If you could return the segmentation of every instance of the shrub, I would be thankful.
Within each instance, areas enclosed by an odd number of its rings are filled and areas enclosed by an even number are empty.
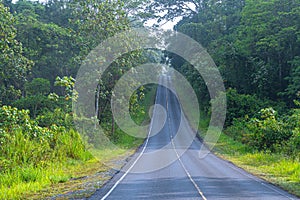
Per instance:
[[[28,109],[30,112],[31,117],[35,117],[40,114],[45,110],[52,110],[57,106],[55,102],[50,99],[46,96],[40,94],[38,95],[25,97],[15,101],[12,105],[20,109]]]
[[[91,154],[87,152],[79,134],[72,129],[68,130],[63,126],[52,125],[48,127],[39,127],[36,121],[30,119],[28,110],[18,110],[17,108],[13,108],[9,106],[0,107],[0,143],[0,169],[3,171],[11,170],[19,166],[43,166],[55,161],[64,161],[68,159],[86,160],[91,158]]]
[[[230,136],[231,137],[235,140],[240,141],[244,143],[246,141],[244,141],[248,134],[249,134],[249,130],[248,130],[246,125],[248,122],[247,123],[247,118],[243,119],[244,118],[238,118],[240,119],[235,119],[233,120],[233,124],[225,129],[224,132],[225,134]]]
[[[25,85],[25,90],[27,94],[27,96],[46,95],[48,95],[50,92],[50,81],[46,79],[42,78],[35,78],[30,82],[26,82]]]
[[[260,117],[258,118],[251,118],[249,119],[245,118],[244,120],[240,119],[235,119],[232,126],[231,126],[224,132],[229,135],[235,139],[240,141],[256,149],[261,150],[269,150],[273,151],[280,150],[283,146],[287,144],[292,135],[292,129],[288,128],[288,124],[276,118],[276,111],[272,108],[266,108],[259,111]]]
[[[288,128],[288,129],[292,130],[292,134],[293,133],[291,137],[287,143],[287,145],[285,149],[287,154],[290,155],[291,155],[295,158],[300,159],[300,109],[293,109],[292,115],[288,116],[287,120]]]
[[[258,111],[264,107],[265,107],[266,103],[254,95],[239,94],[235,89],[228,89],[226,93],[227,99],[227,115],[225,125],[226,127],[232,125],[234,119],[242,118],[247,115],[251,117],[253,117],[257,115]]]
[[[38,138],[41,139],[46,139],[51,136],[48,129],[44,129],[38,126],[36,122],[36,121],[30,119],[29,112],[28,110],[19,110],[15,108],[8,106],[2,106],[4,107],[0,107],[0,141],[4,142],[6,137],[11,137],[20,130],[30,137],[30,139]]]
[[[49,127],[52,125],[62,126],[66,128],[67,129],[71,129],[73,126],[73,118],[71,114],[65,112],[60,108],[56,108],[53,112],[49,111],[45,111],[40,115],[36,118],[37,121],[40,126],[45,127]]]

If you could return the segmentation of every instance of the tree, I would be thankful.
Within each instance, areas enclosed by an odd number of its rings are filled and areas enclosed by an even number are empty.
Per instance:
[[[50,91],[50,81],[46,79],[40,78],[35,78],[30,82],[26,82],[25,85],[25,90],[26,96],[20,99],[13,102],[14,103],[11,104],[20,109],[26,109],[30,110],[30,115],[35,118],[38,114],[42,113],[43,110],[53,110],[56,105],[47,97]]]
[[[244,0],[246,1],[229,0],[227,1],[207,1],[205,4],[205,9],[192,16],[186,17],[175,26],[175,29],[190,36],[201,44],[207,49],[219,68],[223,76],[227,88],[231,87],[237,89],[239,93],[248,94],[255,94],[261,98],[268,98],[272,100],[289,100],[284,96],[280,95],[288,88],[292,88],[293,82],[289,77],[294,77],[293,80],[296,80],[295,66],[296,57],[300,55],[299,40],[300,1],[276,0],[264,1]],[[182,62],[176,63],[179,59],[173,59],[173,64],[177,69],[182,66]],[[295,98],[291,96],[290,101]]]
[[[153,18],[158,18],[158,22],[162,21],[163,20],[171,20],[177,17],[190,17],[197,14],[206,9],[207,9],[209,0],[178,0],[180,1],[174,0],[156,0],[151,2],[146,5],[146,10],[150,13],[151,13]]]
[[[278,93],[283,92],[287,87],[288,83],[285,78],[289,75],[291,68],[290,62],[294,57],[300,53],[299,48],[299,24],[300,16],[299,12],[300,2],[299,0],[293,1],[284,0],[260,1],[248,0],[242,12],[242,18],[241,23],[237,30],[237,38],[235,42],[236,49],[240,52],[241,56],[245,58],[246,62],[240,67],[251,69],[253,69],[245,73],[251,74],[253,81],[248,83],[248,85],[258,90],[250,91],[256,93],[261,96],[266,96],[274,100],[279,98]],[[251,59],[256,62],[251,62]],[[261,76],[263,71],[264,76]]]
[[[18,21],[17,25],[18,33],[17,39],[22,42],[25,49],[24,53],[29,58],[35,61],[35,65],[32,69],[32,73],[31,78],[44,78],[50,80],[50,83],[53,85],[57,76],[75,76],[80,63],[74,62],[74,58],[78,55],[80,50],[76,41],[76,36],[74,31],[68,27],[63,27],[51,22],[44,22],[43,19],[47,13],[45,12],[40,12],[40,10],[44,10],[45,6],[39,3],[29,2],[26,1],[26,6],[23,6],[23,9],[17,9],[17,16]],[[18,4],[24,4],[24,2],[17,2],[15,6],[18,7]],[[52,88],[53,91],[56,88]]]
[[[39,95],[48,95],[50,92],[50,81],[46,79],[40,78],[36,78],[29,82],[25,83],[25,87],[26,95],[28,96]]]
[[[25,57],[23,55],[23,51],[22,44],[16,40],[16,34],[17,32],[14,26],[16,22],[15,18],[9,13],[8,8],[4,7],[4,5],[0,2],[0,48],[1,52],[0,59],[0,101],[4,104],[10,103],[14,100],[18,99],[21,95],[26,78],[33,63]]]
[[[292,65],[292,69],[289,77],[287,77],[287,79],[289,82],[289,84],[286,90],[283,94],[287,95],[292,100],[297,98],[297,95],[299,98],[300,92],[300,57],[297,56],[291,63]]]
[[[124,4],[120,1],[110,1],[106,0],[101,2],[94,0],[83,1],[77,0],[74,4],[75,11],[74,15],[76,16],[73,22],[76,26],[77,40],[78,38],[80,49],[80,54],[77,59],[78,61],[83,62],[88,65],[92,65],[98,61],[106,58],[102,58],[103,55],[96,55],[90,59],[85,60],[85,57],[97,46],[103,41],[108,38],[121,31],[128,29],[129,25],[128,19],[124,10]],[[89,116],[92,113],[85,113],[84,117],[97,117],[100,123],[111,123],[112,135],[114,135],[115,125],[114,119],[110,109],[110,101],[114,84],[125,71],[132,66],[130,62],[135,60],[128,55],[126,59],[122,58],[114,61],[102,77],[95,77],[95,71],[86,73],[93,73],[89,76],[85,76],[83,80],[78,80],[87,85],[94,82],[94,78],[100,79],[97,86],[94,91],[89,91],[95,96],[95,107],[87,109],[86,106],[94,106],[92,105],[84,105],[83,112],[95,110],[95,115]],[[107,55],[114,50],[107,49]],[[84,88],[84,84],[79,86]],[[85,97],[79,96],[79,98],[83,98]],[[80,88],[79,90],[79,94],[80,96]]]

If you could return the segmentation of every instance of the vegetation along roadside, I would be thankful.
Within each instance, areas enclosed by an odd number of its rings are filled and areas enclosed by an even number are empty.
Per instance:
[[[89,185],[87,191],[93,191],[89,186],[100,187],[113,173],[102,163],[124,159],[143,142],[122,132],[115,123],[110,107],[113,88],[118,80],[129,70],[145,63],[166,63],[165,57],[172,68],[181,73],[191,84],[199,100],[200,114],[199,132],[203,138],[209,120],[211,109],[211,102],[219,99],[211,99],[205,83],[198,72],[188,63],[180,57],[169,52],[157,52],[153,50],[138,50],[122,55],[111,64],[97,83],[95,94],[96,117],[109,140],[121,148],[100,151],[98,161],[89,152],[80,135],[75,129],[73,121],[72,101],[76,101],[76,92],[74,86],[76,74],[89,52],[106,39],[118,33],[133,27],[142,27],[144,22],[152,18],[159,18],[158,23],[181,17],[173,29],[191,37],[205,48],[214,60],[223,78],[227,97],[227,116],[222,134],[214,150],[218,155],[275,184],[299,196],[300,186],[300,53],[300,0],[252,0],[200,1],[186,0],[168,1],[153,0],[146,7],[144,1],[50,0],[44,2],[24,0],[20,1],[0,0],[0,178],[0,199],[37,199],[50,197],[65,198],[61,194],[73,189],[75,196],[88,196],[90,192],[76,192]],[[135,91],[129,103],[131,115],[137,124],[149,123],[148,111],[154,100],[155,92],[155,85],[147,85]],[[193,99],[182,99],[189,110],[189,121],[197,117],[188,106]],[[163,11],[161,15],[157,15],[157,10]],[[184,9],[169,9],[171,7]],[[178,89],[185,90],[178,85]]]

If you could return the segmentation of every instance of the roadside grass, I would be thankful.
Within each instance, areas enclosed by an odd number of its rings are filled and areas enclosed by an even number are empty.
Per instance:
[[[57,161],[46,161],[40,165],[26,165],[18,166],[18,165],[10,170],[0,172],[0,199],[43,199],[55,196],[60,194],[64,194],[78,190],[82,190],[85,184],[95,184],[94,189],[98,188],[108,180],[110,176],[96,176],[94,175],[101,172],[105,173],[109,171],[112,166],[116,168],[122,167],[122,163],[115,162],[123,159],[133,154],[136,148],[143,143],[143,139],[137,139],[129,135],[122,133],[116,144],[118,148],[113,147],[97,150],[97,159],[89,155],[76,155],[77,144],[70,141],[66,134],[62,135],[60,139],[62,142],[61,150],[69,151],[73,157],[80,157],[80,159],[62,158],[65,154],[59,151],[56,151]],[[137,124],[145,124],[150,122],[150,117],[148,112],[154,103],[156,91],[156,86],[153,85],[148,87],[144,98],[139,102],[140,110],[137,114],[132,116]],[[81,194],[80,199],[91,195],[95,191],[93,190]],[[16,143],[11,152],[12,153],[19,149],[22,144]],[[119,134],[121,130],[117,128],[115,133]],[[27,141],[28,145],[32,143]],[[17,157],[13,159],[18,161]]]
[[[232,162],[236,165],[257,176],[272,183],[297,196],[300,197],[300,164],[299,160],[290,158],[283,155],[271,153],[254,151],[250,147],[232,139],[232,138],[222,133],[218,141],[213,150],[215,153],[217,155],[224,159],[228,160]]]
[[[76,160],[71,160],[67,163],[63,164],[59,164],[59,167],[56,166],[52,168],[52,172],[50,176],[51,181],[46,184],[42,185],[38,190],[34,191],[29,191],[22,195],[22,199],[44,199],[56,196],[55,200],[56,199],[83,198],[88,197],[93,194],[95,190],[105,183],[110,177],[101,175],[95,175],[98,173],[105,173],[111,169],[107,164],[113,160],[120,159],[126,157],[132,153],[132,150],[122,149],[115,149],[117,150],[105,151],[107,150],[99,151],[99,155],[98,159],[92,159],[85,162],[81,162]],[[68,193],[74,193],[67,197],[62,196]],[[114,166],[117,168],[118,166]]]
[[[97,159],[91,157],[86,160],[81,160],[68,158],[66,161],[49,162],[39,166],[29,165],[28,166],[24,165],[16,167],[8,171],[0,172],[0,199],[44,199],[55,195],[77,190],[82,189],[82,184],[86,181],[90,181],[90,178],[80,179],[83,177],[88,177],[94,175],[95,173],[108,171],[114,164],[114,161],[119,160],[132,154],[133,154],[134,150],[139,144],[137,142],[135,148],[114,148],[99,150],[97,152]],[[98,178],[97,182],[104,182],[108,177],[96,177]],[[120,166],[113,166],[116,168],[122,167]]]
[[[46,168],[42,167],[35,167],[31,166],[19,168],[14,170],[10,172],[1,173],[0,180],[0,199],[23,199],[26,194],[30,193],[34,193],[49,185],[53,183],[64,182],[70,178],[70,174],[66,173],[62,170],[62,163],[56,163]]]

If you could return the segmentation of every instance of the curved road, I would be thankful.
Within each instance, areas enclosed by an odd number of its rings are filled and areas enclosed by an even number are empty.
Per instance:
[[[180,106],[175,94],[163,86],[158,86],[156,98],[156,103],[161,105],[154,109],[149,136],[143,145],[127,164],[123,167],[122,171],[117,174],[102,188],[98,190],[90,199],[113,199],[118,200],[147,199],[151,200],[162,199],[202,199],[215,200],[220,199],[224,200],[243,199],[264,200],[299,199],[286,192],[246,172],[227,161],[223,160],[211,153],[204,158],[199,158],[199,150],[202,144],[195,136],[182,113]],[[163,76],[159,79],[168,84],[172,84],[167,76]]]

